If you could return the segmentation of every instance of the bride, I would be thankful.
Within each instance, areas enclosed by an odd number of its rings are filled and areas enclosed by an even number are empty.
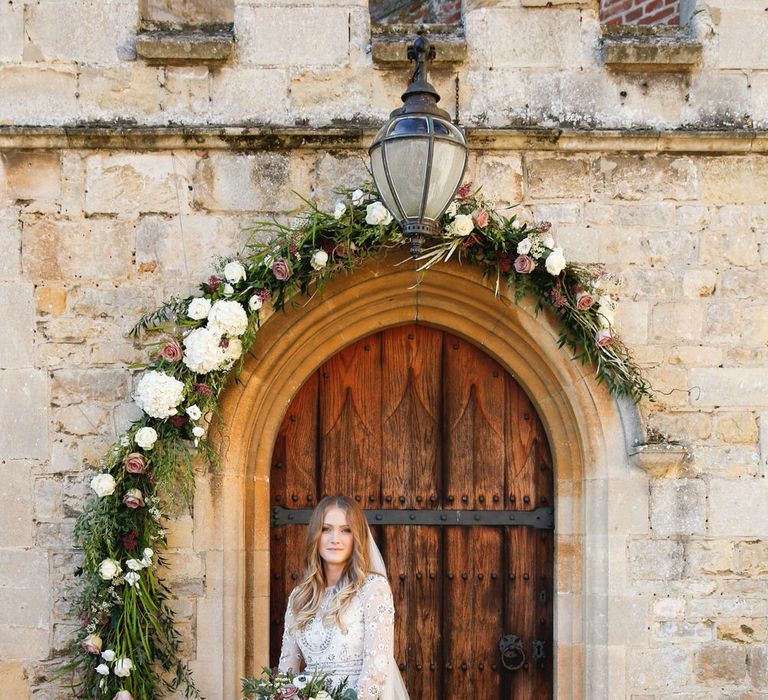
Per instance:
[[[335,684],[347,677],[359,700],[408,700],[408,695],[393,656],[394,604],[383,560],[360,508],[354,501],[343,496],[323,497],[313,512],[308,526],[304,551],[306,569],[302,580],[289,597],[285,618],[285,628],[278,670],[299,672],[303,661],[308,672],[317,670],[331,674]]]

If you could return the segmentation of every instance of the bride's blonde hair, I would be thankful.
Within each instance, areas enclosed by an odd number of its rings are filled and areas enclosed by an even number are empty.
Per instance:
[[[352,553],[336,586],[337,592],[323,618],[324,623],[335,622],[344,633],[347,631],[342,619],[354,596],[360,589],[370,571],[370,563],[368,539],[369,531],[363,512],[354,501],[344,496],[326,496],[317,505],[312,514],[307,528],[304,551],[305,565],[305,572],[302,580],[293,593],[292,605],[297,629],[304,629],[316,615],[327,586],[319,545],[325,515],[330,508],[337,508],[344,511],[353,539]]]

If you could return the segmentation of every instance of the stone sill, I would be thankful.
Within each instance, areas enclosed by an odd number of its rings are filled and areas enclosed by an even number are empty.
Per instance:
[[[436,57],[430,66],[437,69],[459,65],[467,59],[467,45],[461,25],[427,25],[423,27],[415,25],[395,24],[392,25],[372,25],[371,52],[374,65],[379,68],[402,68],[408,66],[407,48],[414,40],[419,29],[425,28],[430,42],[435,46]]]
[[[214,30],[160,30],[142,31],[136,37],[135,46],[138,57],[150,64],[174,65],[217,64],[227,60],[231,56],[234,43],[234,31],[230,28]]]
[[[690,454],[687,448],[681,445],[668,443],[648,443],[635,446],[629,454],[630,463],[635,467],[640,469],[653,478],[671,477],[676,476],[685,463],[689,458]]]
[[[614,70],[627,71],[660,72],[688,72],[700,63],[703,50],[702,44],[692,38],[682,29],[675,27],[619,27],[617,28],[605,28],[602,43],[605,56],[605,64]]]

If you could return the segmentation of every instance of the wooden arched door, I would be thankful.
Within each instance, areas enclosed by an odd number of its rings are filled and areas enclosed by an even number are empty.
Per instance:
[[[387,329],[348,346],[321,366],[296,395],[284,419],[274,449],[271,471],[271,663],[278,661],[286,599],[300,575],[303,537],[310,510],[322,495],[341,493],[352,496],[363,506],[386,561],[396,607],[396,657],[413,700],[459,697],[486,700],[506,698],[543,700],[552,696],[553,526],[553,474],[549,447],[541,424],[530,400],[508,372],[475,345],[434,328],[411,325]],[[502,638],[509,653],[503,658],[499,648]]]

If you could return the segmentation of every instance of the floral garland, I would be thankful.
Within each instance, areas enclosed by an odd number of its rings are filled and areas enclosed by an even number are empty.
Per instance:
[[[299,296],[321,291],[326,281],[341,271],[351,271],[364,259],[404,243],[398,227],[369,186],[354,191],[344,190],[332,213],[323,212],[307,201],[310,210],[292,227],[266,221],[253,226],[254,240],[269,235],[268,243],[250,242],[240,259],[218,261],[217,273],[200,286],[198,297],[171,300],[139,321],[132,333],[152,338],[153,356],[135,387],[134,399],[143,412],[102,459],[100,471],[90,482],[95,495],[75,524],[75,540],[84,553],[72,604],[82,626],[71,646],[72,687],[84,698],[145,699],[182,688],[186,697],[200,697],[188,667],[180,658],[180,639],[168,601],[170,592],[157,573],[167,564],[160,555],[167,546],[164,519],[191,503],[194,487],[193,457],[200,455],[215,467],[216,454],[207,437],[208,426],[217,414],[219,396],[233,368],[241,364],[254,339],[265,303],[279,310]],[[501,215],[470,185],[464,185],[443,217],[441,238],[420,257],[422,271],[454,256],[477,265],[496,280],[497,294],[502,281],[513,288],[516,302],[529,292],[537,298],[537,310],[550,309],[561,319],[560,345],[569,347],[576,359],[593,364],[597,379],[606,383],[613,394],[652,399],[650,388],[612,327],[614,303],[609,293],[617,281],[599,265],[569,265],[545,224],[529,225]]]

